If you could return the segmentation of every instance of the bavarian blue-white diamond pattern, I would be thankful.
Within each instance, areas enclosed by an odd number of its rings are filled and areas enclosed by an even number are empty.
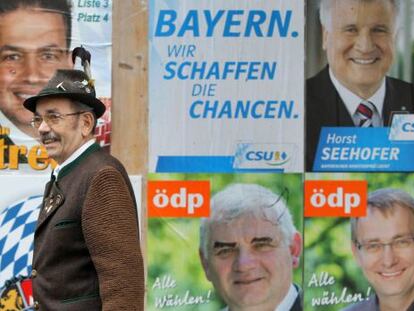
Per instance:
[[[23,275],[26,276],[30,274],[33,254],[33,247],[34,233],[42,199],[42,195],[29,197],[24,200],[6,207],[0,214],[0,288],[3,287],[5,282],[15,276]]]

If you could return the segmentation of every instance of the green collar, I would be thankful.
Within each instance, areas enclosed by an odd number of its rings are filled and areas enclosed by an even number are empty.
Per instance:
[[[78,157],[73,161],[67,165],[63,167],[60,171],[58,175],[57,180],[59,180],[65,176],[71,171],[84,159],[92,153],[100,149],[100,148],[99,144],[95,143],[89,147]]]

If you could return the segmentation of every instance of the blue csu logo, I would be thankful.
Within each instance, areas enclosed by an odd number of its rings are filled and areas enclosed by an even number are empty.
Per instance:
[[[402,127],[402,131],[405,132],[414,132],[414,123],[408,122],[407,122],[403,124]]]
[[[410,141],[410,142],[414,141],[414,114],[395,114],[393,117],[391,126],[389,134],[389,140],[392,141]]]
[[[249,161],[262,161],[271,166],[280,166],[286,164],[290,159],[287,152],[283,151],[250,151],[246,153],[246,159]]]
[[[298,148],[295,144],[287,143],[274,144],[272,143],[259,143],[241,142],[237,144],[233,166],[236,169],[249,169],[286,171],[290,171],[295,161],[295,157]]]

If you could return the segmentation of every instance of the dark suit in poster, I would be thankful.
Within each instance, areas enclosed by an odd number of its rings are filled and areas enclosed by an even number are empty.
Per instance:
[[[367,311],[380,311],[378,303],[377,297],[373,295],[368,300],[357,303],[342,309],[342,311],[362,311],[360,310]],[[406,310],[401,310],[404,311],[414,311],[414,303],[410,305],[410,307]]]
[[[312,171],[313,164],[319,139],[321,127],[354,126],[351,116],[335,88],[329,76],[329,67],[327,66],[315,76],[307,80],[306,87],[306,128],[305,137],[306,159],[306,171]],[[402,81],[394,78],[386,77],[386,91],[382,113],[383,119],[383,123],[386,127],[390,125],[390,118],[393,112],[413,112],[414,108],[414,91],[413,84]]]

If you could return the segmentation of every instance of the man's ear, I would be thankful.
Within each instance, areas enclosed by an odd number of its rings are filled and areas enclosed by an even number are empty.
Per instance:
[[[353,255],[358,265],[361,266],[360,258],[359,253],[359,251],[357,247],[353,241],[351,243],[351,247]]]
[[[289,245],[291,256],[292,254],[292,264],[294,268],[297,268],[299,266],[300,260],[300,256],[302,252],[302,238],[299,232],[295,232],[295,233],[293,236],[290,246]]]
[[[85,137],[86,137],[91,134],[93,135],[92,130],[93,132],[93,128],[95,121],[95,119],[92,112],[86,112],[81,115],[82,119],[82,136]]]
[[[202,266],[205,273],[206,278],[210,281],[211,281],[210,276],[208,264],[208,260],[207,258],[201,249],[199,249],[199,255]]]

